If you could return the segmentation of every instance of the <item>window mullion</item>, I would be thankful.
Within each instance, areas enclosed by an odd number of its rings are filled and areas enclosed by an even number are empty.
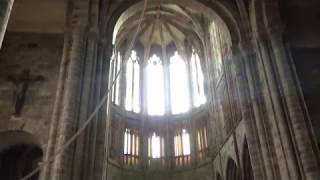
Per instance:
[[[134,100],[135,102],[134,93],[134,89],[135,89],[134,87],[135,83],[134,85],[135,81],[134,83],[135,79],[135,75],[134,77],[135,73],[135,63],[136,62],[132,61],[132,66],[131,81],[131,110],[134,111],[135,111],[134,108]]]
[[[190,64],[191,59],[190,57],[186,57],[189,59],[186,60],[187,74],[189,81],[188,79],[189,96],[190,102],[189,100],[190,105],[190,109],[194,104],[194,97],[195,95],[193,91],[193,83],[196,83],[194,82],[193,81],[191,67],[191,62]]]
[[[127,84],[127,67],[126,69],[128,62],[129,60],[130,62],[130,56],[128,60],[124,59],[126,57],[123,57],[122,59],[121,66],[120,64],[121,69],[119,70],[121,70],[120,74],[121,72],[120,81],[120,106],[125,108],[125,103]]]
[[[171,100],[171,96],[170,89],[171,91],[170,80],[170,72],[169,67],[170,63],[168,59],[166,50],[167,49],[163,48],[163,67],[164,71],[163,75],[164,77],[164,85],[165,103],[165,114],[167,114],[167,115],[172,113]]]

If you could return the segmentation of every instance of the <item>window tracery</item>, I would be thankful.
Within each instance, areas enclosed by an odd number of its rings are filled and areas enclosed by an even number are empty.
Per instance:
[[[126,91],[125,104],[125,108],[126,110],[131,111],[138,113],[140,112],[140,66],[138,61],[139,61],[136,51],[133,50],[130,57],[127,62],[126,67]]]
[[[164,139],[165,138],[161,137],[154,132],[151,137],[148,138],[148,157],[151,158],[155,159],[159,158],[164,157]]]
[[[114,54],[111,60],[112,74],[112,82],[115,82],[113,86],[112,93],[112,100],[116,105],[120,105],[120,98],[121,98],[120,94],[120,90],[121,82],[120,84],[121,75],[121,71],[120,73],[122,62],[122,61],[121,57],[120,52],[114,52]]]
[[[154,116],[163,116],[166,112],[166,101],[170,100],[170,108],[168,113],[170,113],[174,115],[188,112],[193,107],[198,107],[207,102],[204,90],[204,78],[201,66],[201,62],[199,56],[194,49],[188,63],[176,50],[169,59],[169,64],[165,67],[163,61],[157,54],[153,54],[148,60],[144,69],[140,62],[140,58],[135,50],[132,50],[129,58],[125,63],[118,52],[111,61],[112,69],[112,80],[116,81],[113,88],[112,99],[116,105],[121,106],[121,89],[124,89],[124,108],[125,110],[137,113],[144,111],[149,115]],[[146,100],[146,109],[142,110],[141,98]],[[117,75],[120,71],[123,62],[125,65],[124,72]],[[141,92],[141,83],[146,87]],[[121,78],[125,78],[123,86],[121,83]],[[166,83],[170,85],[167,90],[165,87]],[[164,73],[166,72],[165,68],[169,73],[168,77]],[[141,74],[146,78],[141,78]],[[145,79],[144,83],[141,79]],[[167,95],[170,99],[166,99]],[[143,91],[147,91],[144,94]]]
[[[176,161],[176,165],[181,166],[181,165],[185,165],[190,163],[190,156],[191,152],[190,141],[190,136],[186,129],[180,129],[182,130],[178,130],[174,138],[174,148],[175,146],[174,152]]]
[[[202,159],[207,156],[206,155],[208,147],[207,130],[207,128],[205,127],[201,127],[203,128],[199,128],[197,132],[197,145],[198,155],[199,159]]]
[[[204,89],[204,77],[202,72],[200,60],[199,56],[193,48],[192,52],[191,61],[191,73],[192,79],[193,97],[193,102],[195,107],[198,107],[203,104],[206,103],[206,99]]]
[[[146,84],[147,88],[147,104],[148,114],[151,115],[164,115],[165,111],[164,81],[164,77],[163,75],[164,71],[163,68],[163,64],[160,58],[155,54],[154,53],[148,61],[147,68],[147,80]]]
[[[124,150],[124,164],[132,166],[135,165],[137,165],[139,161],[139,137],[137,131],[130,129],[126,128],[124,134],[124,147],[123,152]]]
[[[187,70],[187,66],[185,62],[178,53],[177,50],[172,57],[170,59],[169,71],[170,73],[170,88],[171,98],[171,108],[172,114],[176,114],[183,113],[187,112],[190,108],[190,98],[189,83]]]

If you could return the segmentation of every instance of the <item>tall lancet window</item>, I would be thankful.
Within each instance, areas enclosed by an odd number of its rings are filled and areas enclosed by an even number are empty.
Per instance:
[[[134,130],[126,128],[124,134],[124,163],[127,165],[135,165],[138,163],[139,157],[139,138],[138,133]]]
[[[140,95],[139,91],[140,83],[140,69],[138,61],[139,61],[136,51],[133,50],[130,57],[127,62],[126,67],[126,89],[125,108],[126,110],[136,112],[140,112]]]
[[[120,87],[121,83],[120,85],[121,74],[120,72],[122,63],[121,62],[121,56],[119,52],[116,54],[116,58],[113,65],[114,65],[113,71],[114,69],[113,75],[113,79],[115,82],[114,87],[113,85],[114,91],[114,98],[113,96],[115,104],[119,105],[120,103]]]
[[[191,58],[191,73],[192,78],[193,98],[193,102],[195,107],[198,107],[203,104],[206,103],[206,99],[204,91],[204,78],[199,56],[193,48],[193,50]]]
[[[156,158],[160,158],[164,156],[164,138],[162,138],[154,132],[152,136],[148,138],[148,157],[156,159]]]
[[[190,155],[190,136],[186,129],[182,129],[182,131],[174,137],[175,151],[175,156],[183,156]]]
[[[170,84],[171,102],[171,106],[172,114],[174,114],[183,113],[188,111],[190,107],[190,99],[188,81],[187,67],[185,62],[178,53],[177,50],[172,57],[170,59],[170,64],[169,68],[170,74]]]
[[[164,88],[163,65],[161,60],[155,53],[149,60],[147,66],[147,102],[148,114],[151,115],[164,115],[165,111],[165,105]]]

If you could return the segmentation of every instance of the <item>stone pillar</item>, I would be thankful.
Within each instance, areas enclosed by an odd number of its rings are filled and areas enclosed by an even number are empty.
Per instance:
[[[86,52],[85,55],[85,62],[83,70],[83,76],[81,89],[81,102],[79,116],[79,123],[76,123],[77,125],[82,124],[86,121],[95,106],[100,100],[95,100],[94,95],[98,93],[100,84],[96,82],[97,78],[94,74],[98,73],[97,68],[96,48],[97,44],[96,40],[97,36],[92,29],[88,35],[86,49],[82,49]],[[95,148],[95,136],[97,132],[96,130],[98,114],[97,114],[85,131],[82,133],[76,141],[76,146],[74,154],[75,159],[79,162],[74,165],[73,176],[74,179],[90,179],[89,176],[93,174],[92,171],[92,161],[95,159],[89,156],[92,154]],[[83,167],[86,166],[86,168]],[[82,170],[85,169],[85,171]]]
[[[253,88],[253,81],[251,77],[254,76],[250,70],[249,62],[255,59],[252,50],[246,43],[240,45],[240,47],[236,46],[233,47],[233,61],[235,65],[236,74],[237,80],[236,84],[239,90],[239,96],[241,107],[242,117],[245,123],[248,144],[250,152],[250,156],[254,175],[254,179],[259,180],[266,179],[266,173],[264,170],[264,162],[263,153],[260,149],[262,148],[258,145],[265,145],[265,141],[263,137],[261,143],[261,135],[259,135],[259,130],[256,121],[259,121],[259,118],[255,117],[254,110],[254,106],[256,106],[252,101],[251,93],[254,89]]]
[[[286,113],[284,109],[284,105],[282,103],[282,95],[279,87],[281,87],[281,82],[277,81],[277,73],[274,69],[274,63],[272,62],[273,58],[272,53],[269,49],[268,39],[265,37],[258,37],[256,40],[259,57],[258,59],[261,78],[261,82],[264,83],[261,89],[264,100],[265,105],[264,109],[268,117],[266,118],[267,122],[265,126],[271,127],[264,131],[269,133],[267,137],[273,146],[274,156],[269,156],[275,160],[279,166],[277,178],[288,179],[297,179],[299,176],[298,168],[292,144],[291,144],[289,128],[286,122]]]
[[[305,179],[310,180],[315,180],[320,177],[319,164],[319,158],[317,154],[317,148],[314,140],[314,136],[311,129],[311,123],[306,112],[303,105],[303,99],[299,93],[299,85],[295,79],[295,72],[292,70],[294,65],[290,63],[288,56],[285,51],[284,46],[283,37],[281,32],[272,32],[270,34],[271,44],[274,56],[275,69],[280,86],[281,94],[283,98],[284,109],[286,112],[286,116],[290,132],[291,138],[296,155],[298,164],[301,174]]]
[[[14,1],[15,0],[0,0],[0,50],[2,45],[2,44],[6,30],[10,16],[12,9]]]
[[[51,120],[50,130],[49,135],[49,139],[47,145],[46,152],[44,160],[45,161],[49,160],[53,155],[54,157],[54,150],[56,142],[56,138],[58,129],[59,119],[61,112],[61,107],[63,102],[63,98],[65,82],[67,70],[67,60],[68,60],[71,43],[71,39],[69,31],[65,33],[64,41],[63,56],[61,61],[59,75],[57,88],[53,110]],[[51,164],[49,164],[48,165],[44,167],[41,173],[41,179],[45,180],[46,179],[51,176],[50,175]]]
[[[84,27],[74,27],[71,34],[72,38],[70,53],[70,57],[67,61],[68,65],[65,84],[63,103],[63,107],[61,111],[60,123],[58,127],[59,128],[57,138],[56,147],[56,151],[59,151],[63,146],[74,134],[76,129],[78,108],[79,108],[80,92],[81,79],[83,71],[84,56],[84,51],[86,36],[86,31]],[[62,154],[58,156],[54,162],[51,176],[50,179],[57,179],[62,180],[71,179],[72,168],[73,158],[73,146],[69,146]]]

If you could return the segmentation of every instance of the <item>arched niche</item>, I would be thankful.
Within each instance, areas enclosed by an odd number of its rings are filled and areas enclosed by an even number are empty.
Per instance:
[[[241,177],[241,173],[240,169],[239,169],[234,161],[230,158],[229,158],[227,163],[226,176],[225,174],[226,180],[239,180],[243,179]]]
[[[25,176],[33,170],[38,167],[38,163],[42,160],[43,155],[43,151],[38,143],[36,138],[30,134],[22,131],[9,131],[0,133],[0,175],[1,179],[10,180],[18,180]],[[38,180],[39,173],[35,175],[28,179],[31,180]]]

